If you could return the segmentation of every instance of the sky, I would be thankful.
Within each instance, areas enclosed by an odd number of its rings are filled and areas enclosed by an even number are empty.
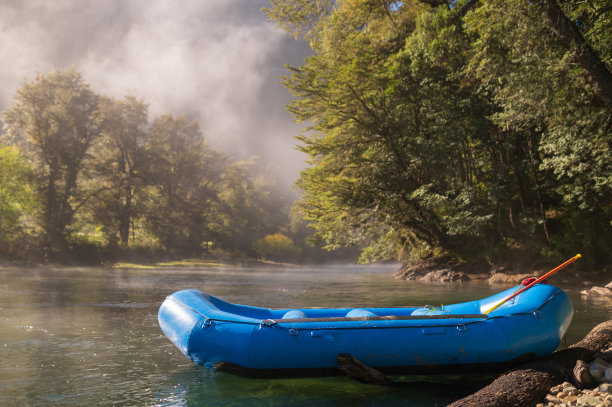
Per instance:
[[[299,67],[310,51],[306,43],[289,37],[266,18],[260,8],[267,5],[267,0],[1,0],[0,5],[0,111],[12,105],[15,93],[24,80],[59,69],[75,68],[97,93],[119,98],[130,95],[142,98],[149,104],[149,121],[165,113],[182,114],[199,122],[202,132],[212,147],[230,153],[237,159],[246,159],[255,155],[271,170],[281,187],[289,189],[304,166],[305,155],[295,149],[297,135],[303,126],[295,124],[292,117],[284,108],[291,98],[280,82],[280,76],[288,74],[285,64]]]

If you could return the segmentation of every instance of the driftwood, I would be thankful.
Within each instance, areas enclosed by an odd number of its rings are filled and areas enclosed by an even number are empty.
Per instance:
[[[594,387],[595,383],[589,371],[589,364],[582,360],[578,360],[573,370],[573,383],[579,388],[587,388]]]
[[[556,352],[550,356],[538,359],[520,366],[501,376],[484,388],[471,395],[452,403],[449,407],[493,406],[498,407],[525,406],[533,406],[543,401],[550,388],[565,381],[572,381],[576,383],[580,378],[574,377],[574,369],[578,361],[591,361],[596,354],[612,347],[612,319],[598,325],[580,341],[566,349]]]

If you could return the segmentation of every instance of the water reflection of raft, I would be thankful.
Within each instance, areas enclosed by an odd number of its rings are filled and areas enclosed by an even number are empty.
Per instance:
[[[162,304],[158,317],[161,329],[184,354],[197,364],[252,377],[279,377],[333,374],[337,372],[336,357],[340,354],[351,354],[366,364],[389,374],[411,373],[499,371],[528,358],[544,356],[556,349],[572,319],[573,307],[565,292],[551,285],[537,284],[487,315],[483,313],[521,287],[516,287],[485,299],[440,307],[329,309],[309,309],[275,310],[228,303],[198,290],[183,290],[170,295]]]

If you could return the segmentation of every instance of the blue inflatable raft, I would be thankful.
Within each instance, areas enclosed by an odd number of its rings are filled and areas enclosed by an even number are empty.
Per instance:
[[[483,313],[520,288],[516,287],[484,299],[436,308],[431,307],[334,309],[293,309],[275,310],[228,303],[198,290],[183,290],[170,295],[161,305],[158,316],[160,327],[169,339],[189,358],[197,364],[249,377],[276,377],[324,375],[337,373],[337,355],[350,354],[364,363],[388,374],[414,373],[499,371],[519,362],[551,353],[557,348],[572,319],[573,307],[565,292],[551,285],[537,284],[488,314]]]

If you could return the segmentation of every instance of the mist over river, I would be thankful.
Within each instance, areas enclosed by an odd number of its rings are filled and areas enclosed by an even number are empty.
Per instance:
[[[505,289],[508,285],[460,284],[428,284],[396,280],[392,276],[398,265],[356,266],[254,267],[217,265],[208,267],[174,266],[150,268],[0,268],[0,406],[52,405],[269,406],[426,406],[443,405],[469,394],[493,378],[480,376],[406,376],[400,380],[416,382],[414,386],[392,388],[361,384],[342,376],[328,378],[267,380],[241,378],[195,366],[162,334],[157,322],[157,308],[168,294],[186,288],[196,288],[231,302],[275,308],[318,307],[373,307],[455,303],[480,298]],[[598,301],[582,298],[579,293],[584,287],[562,286],[569,294],[576,309],[565,343],[573,344],[598,323],[611,318],[612,301]]]

